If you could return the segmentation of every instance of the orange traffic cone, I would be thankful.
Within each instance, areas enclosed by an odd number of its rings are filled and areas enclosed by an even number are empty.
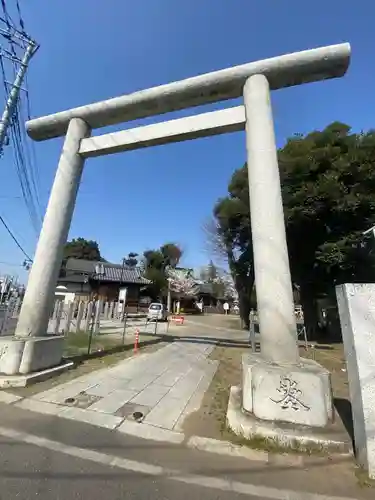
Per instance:
[[[134,351],[134,353],[137,353],[138,352],[139,336],[139,329],[137,329],[135,333]]]

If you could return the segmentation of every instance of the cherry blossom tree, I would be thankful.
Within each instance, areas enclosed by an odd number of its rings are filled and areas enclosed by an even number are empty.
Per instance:
[[[234,303],[238,303],[239,297],[238,298],[238,293],[236,289],[234,281],[230,273],[223,271],[220,275],[215,278],[215,282],[221,285],[223,288],[225,298],[232,300]]]
[[[168,271],[168,275],[169,289],[176,294],[178,298],[177,307],[177,313],[180,309],[180,299],[183,297],[194,297],[198,295],[199,289],[197,282],[190,272],[185,270],[179,269],[170,268]]]

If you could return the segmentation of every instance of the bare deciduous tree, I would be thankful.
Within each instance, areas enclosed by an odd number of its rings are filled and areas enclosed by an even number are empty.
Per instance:
[[[206,238],[205,244],[207,252],[214,258],[214,260],[221,264],[225,263],[226,265],[228,262],[228,257],[227,246],[220,232],[220,229],[218,223],[214,217],[209,217],[204,223],[202,228]]]
[[[225,298],[229,299],[236,303],[239,301],[239,296],[237,291],[235,285],[233,278],[230,273],[224,271],[216,278],[216,282],[222,284],[224,289],[224,294]]]

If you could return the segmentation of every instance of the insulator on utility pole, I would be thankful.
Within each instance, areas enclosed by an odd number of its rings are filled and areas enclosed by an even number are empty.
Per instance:
[[[19,95],[27,70],[30,59],[34,54],[38,48],[38,45],[32,39],[28,43],[25,53],[20,63],[20,66],[13,84],[10,91],[0,123],[0,157],[3,153],[3,147],[9,143],[9,138],[7,135],[7,131],[16,108]]]

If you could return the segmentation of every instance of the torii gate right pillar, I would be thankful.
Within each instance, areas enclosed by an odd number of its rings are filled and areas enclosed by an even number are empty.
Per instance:
[[[258,419],[274,422],[280,421],[315,427],[324,427],[333,419],[332,393],[329,372],[316,362],[300,358],[298,350],[298,339],[288,253],[275,137],[269,83],[265,75],[257,74],[248,78],[244,86],[244,98],[246,121],[246,138],[252,237],[261,349],[260,353],[244,354],[243,362],[242,407]]]

